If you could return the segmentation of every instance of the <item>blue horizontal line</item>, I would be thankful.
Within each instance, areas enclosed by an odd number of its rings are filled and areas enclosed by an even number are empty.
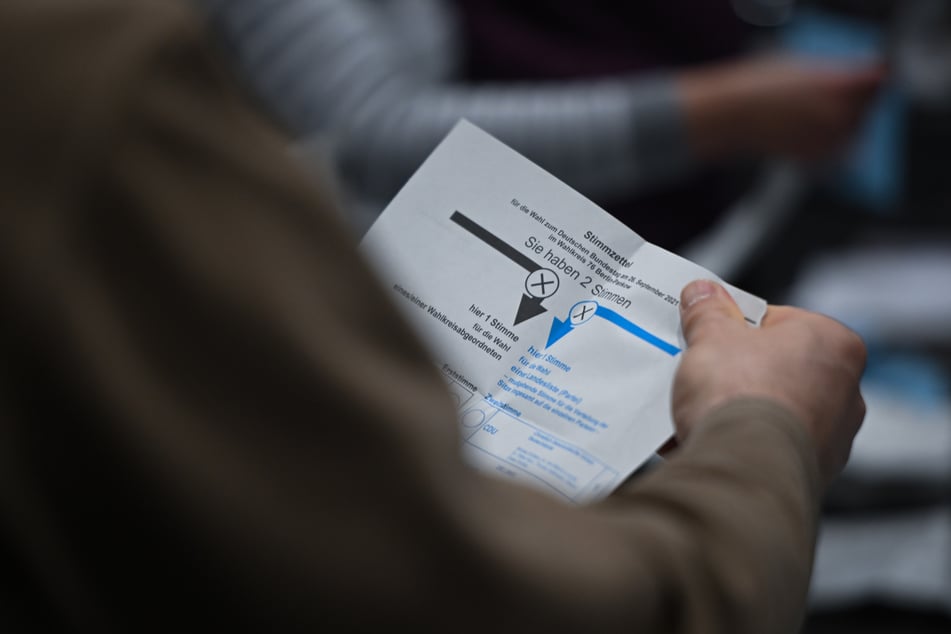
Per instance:
[[[611,322],[641,339],[674,357],[681,352],[680,348],[654,335],[626,319],[617,313],[604,307],[599,304],[595,314]]]

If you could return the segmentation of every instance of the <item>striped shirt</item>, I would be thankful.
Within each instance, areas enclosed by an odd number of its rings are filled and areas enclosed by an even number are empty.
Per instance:
[[[621,76],[609,79],[511,83],[467,83],[461,78],[464,49],[457,20],[450,3],[433,0],[197,0],[254,94],[301,141],[320,139],[330,151],[346,185],[363,200],[379,201],[378,211],[458,120],[467,118],[591,198],[622,196],[678,175],[690,162],[683,116],[670,77]]]

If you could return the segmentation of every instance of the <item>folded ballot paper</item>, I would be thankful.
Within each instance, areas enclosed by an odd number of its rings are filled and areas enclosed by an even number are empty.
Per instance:
[[[588,502],[609,494],[671,435],[670,395],[672,380],[684,347],[678,309],[680,289],[693,279],[717,277],[694,264],[649,243],[574,190],[473,125],[460,121],[387,207],[360,244],[396,304],[427,343],[458,404],[464,455],[478,468],[534,486],[572,503]],[[748,321],[758,325],[766,310],[765,301],[728,286]]]

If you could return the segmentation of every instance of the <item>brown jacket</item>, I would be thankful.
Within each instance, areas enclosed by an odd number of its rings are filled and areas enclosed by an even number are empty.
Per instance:
[[[0,631],[223,631],[225,627],[273,632],[301,631],[792,632],[799,621],[811,565],[819,490],[815,458],[804,430],[785,410],[764,401],[733,402],[699,427],[676,458],[602,503],[578,509],[469,470],[458,457],[455,413],[437,371],[369,274],[326,194],[286,156],[284,140],[244,104],[206,44],[198,19],[169,0],[3,0],[0,4],[0,439]]]

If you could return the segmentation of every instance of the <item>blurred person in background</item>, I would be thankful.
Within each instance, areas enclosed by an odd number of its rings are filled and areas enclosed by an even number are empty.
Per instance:
[[[667,0],[654,2],[525,2],[518,0],[281,0],[195,0],[204,10],[256,96],[298,140],[322,139],[333,155],[345,182],[365,213],[355,224],[364,229],[459,118],[467,118],[606,208],[648,240],[673,250],[708,227],[750,183],[747,171],[735,169],[738,163],[767,156],[812,160],[836,152],[854,131],[883,77],[878,64],[827,64],[781,57],[742,56],[748,32],[726,1]]]
[[[865,409],[858,387],[865,351],[857,336],[831,319],[789,308],[771,306],[761,329],[750,328],[722,286],[696,282],[682,292],[685,351],[674,387],[672,406],[679,446],[669,461],[596,504],[575,508],[528,488],[477,473],[460,458],[456,410],[439,372],[371,275],[326,193],[286,152],[286,141],[241,99],[192,12],[169,0],[6,0],[0,4],[0,81],[9,91],[0,104],[0,325],[0,632],[347,631],[793,633],[801,617],[814,549],[819,496],[844,464]]]

